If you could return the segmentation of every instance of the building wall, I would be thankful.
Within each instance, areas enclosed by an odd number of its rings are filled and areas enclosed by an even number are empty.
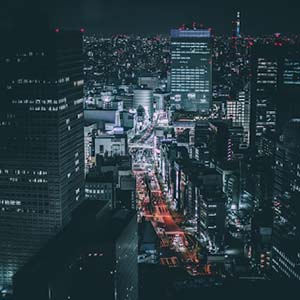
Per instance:
[[[274,274],[296,280],[300,280],[300,207],[299,203],[300,191],[300,166],[299,143],[299,120],[289,126],[295,126],[291,133],[287,132],[289,136],[290,140],[284,137],[283,141],[276,144],[275,168],[274,193],[273,208],[274,212],[273,231],[272,267],[274,271]]]
[[[148,117],[152,117],[153,111],[153,90],[151,89],[136,89],[135,91],[134,89],[133,106],[136,110],[139,106],[142,106],[144,108],[145,112]]]
[[[120,136],[114,135],[116,136],[110,135],[102,135],[104,136],[99,136],[95,138],[95,157],[98,153],[100,156],[104,156],[106,152],[108,156],[116,156],[114,155],[122,156],[126,155],[128,150],[127,145],[127,137],[125,136]]]
[[[80,33],[64,33],[44,32],[39,35],[10,35],[5,47],[1,48],[0,59],[6,62],[0,70],[2,103],[0,114],[0,185],[0,285],[10,285],[12,276],[18,268],[64,225],[69,221],[73,209],[83,200],[84,192],[84,158],[83,97],[82,44],[82,39]]]
[[[110,203],[110,207],[113,207],[115,191],[115,187],[113,182],[86,182],[85,187],[85,198],[89,200],[103,201],[107,201]]]
[[[116,300],[138,300],[138,263],[137,259],[138,255],[138,242],[137,221],[135,215],[130,222],[116,242],[116,257],[117,261],[116,266]]]

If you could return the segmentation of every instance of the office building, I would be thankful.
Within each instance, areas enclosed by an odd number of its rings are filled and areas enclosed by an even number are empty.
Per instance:
[[[273,224],[273,240],[272,263],[272,268],[277,276],[294,280],[300,280],[300,206],[299,202],[300,190],[300,157],[299,153],[300,145],[300,119],[292,119],[285,128],[281,141],[276,144],[275,165],[274,192],[273,207],[275,214]]]
[[[209,127],[209,123],[206,121],[201,121],[196,123],[195,129],[194,148],[193,158],[195,159],[204,165],[208,167],[209,167],[211,158],[210,155],[210,148],[209,150],[210,143],[210,139],[211,133]]]
[[[0,142],[0,286],[10,285],[13,274],[51,237],[55,235],[70,219],[72,211],[80,204],[84,197],[84,143],[82,38],[81,32],[46,31],[24,31],[20,31],[12,33],[5,37],[0,51],[1,67],[0,82],[1,80]]]
[[[212,101],[212,60],[211,31],[208,29],[199,29],[193,28],[189,29],[184,27],[183,28],[171,30],[171,105],[177,110],[181,109],[187,111],[193,111],[202,114],[208,114]]]
[[[108,200],[114,208],[123,208],[135,210],[136,208],[136,181],[135,177],[132,173],[132,165],[130,156],[120,156],[108,157],[97,155],[97,161],[95,169],[93,169],[92,175],[87,177],[86,183],[86,187],[91,187],[91,189],[85,191],[90,199],[95,199]]]
[[[225,219],[226,215],[225,211],[225,207],[227,199],[225,194],[222,191],[222,176],[218,174],[216,170],[207,168],[198,177],[198,184],[197,182],[198,190],[197,200],[198,208],[198,229],[199,237],[201,237],[201,233],[203,233],[211,240],[213,244],[220,245],[222,244],[224,238],[225,228]]]
[[[233,151],[232,147],[232,143],[230,134],[229,127],[227,123],[222,121],[213,121],[209,122],[209,127],[211,134],[210,138],[210,142],[211,158],[215,165],[216,164],[217,164],[224,161],[228,161],[232,160]]]
[[[248,148],[250,144],[250,111],[251,107],[250,94],[250,88],[248,83],[238,94],[237,99],[228,99],[226,102],[226,118],[232,121],[232,127],[243,127],[243,147]]]
[[[118,178],[119,176],[116,194],[116,207],[119,208],[125,208],[129,209],[136,210],[136,179],[134,175],[132,174],[131,170],[119,170]]]
[[[259,153],[262,148],[262,137],[265,131],[268,130],[275,132],[276,126],[276,115],[275,94],[278,88],[279,61],[278,60],[280,50],[278,46],[268,45],[258,45],[253,49],[252,56],[252,84],[251,82],[253,100],[252,103],[252,128],[251,137],[252,143],[258,150]]]
[[[265,133],[276,133],[278,135],[282,134],[284,127],[291,118],[300,118],[300,107],[298,97],[300,90],[300,50],[298,45],[288,45],[283,43],[278,35],[275,39],[274,43],[268,44],[258,44],[253,47],[251,58],[252,77],[251,78],[251,143],[261,155],[263,151],[263,137]]]
[[[101,174],[96,169],[92,169],[86,176],[85,183],[85,199],[87,200],[104,201],[108,202],[110,207],[113,207],[115,198],[116,190],[115,183],[113,175],[113,172],[108,172]]]

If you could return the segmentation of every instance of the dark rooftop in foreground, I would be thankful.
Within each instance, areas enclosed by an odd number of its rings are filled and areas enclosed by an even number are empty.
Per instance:
[[[51,277],[63,267],[66,260],[76,254],[78,250],[87,247],[95,242],[100,243],[118,238],[124,228],[128,225],[135,213],[136,212],[123,209],[119,209],[109,210],[107,202],[99,201],[85,201],[74,212],[70,223],[50,241],[16,273],[13,280],[18,280],[19,276],[21,278],[26,274],[30,274],[34,277],[34,274],[42,274],[47,277]],[[47,274],[39,271],[43,269],[48,269]]]

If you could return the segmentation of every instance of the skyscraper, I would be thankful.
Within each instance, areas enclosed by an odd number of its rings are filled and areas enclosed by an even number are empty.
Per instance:
[[[300,118],[300,107],[298,97],[300,90],[300,50],[298,45],[286,45],[280,40],[280,36],[278,33],[273,42],[269,44],[258,44],[253,48],[251,62],[252,66],[251,93],[251,124],[251,143],[257,147],[259,153],[262,153],[262,145],[263,137],[266,132],[280,134],[282,133],[284,127],[291,118]]]
[[[243,146],[247,148],[250,143],[250,111],[251,107],[250,90],[248,83],[238,94],[237,99],[228,99],[226,102],[227,107],[226,108],[226,118],[232,120],[233,127],[243,127]]]
[[[300,205],[299,201],[300,191],[300,157],[299,153],[300,145],[300,119],[292,119],[285,128],[282,140],[276,144],[276,155],[274,191],[275,195],[273,203],[274,215],[273,232],[273,242],[272,267],[277,275],[288,278],[292,280],[300,280]]]
[[[0,286],[10,286],[12,276],[20,266],[24,264],[44,243],[69,221],[72,211],[83,200],[84,192],[84,146],[83,113],[83,76],[82,53],[82,37],[80,32],[62,32],[58,29],[51,32],[47,30],[34,29],[26,31],[11,33],[3,38],[4,42],[0,51],[1,66],[0,83],[1,102],[0,119],[0,246]]]
[[[175,109],[182,109],[186,111],[191,111],[198,112],[201,114],[208,114],[212,101],[212,74],[211,31],[210,29],[199,29],[195,28],[189,29],[183,26],[183,28],[171,30],[171,99],[172,104]]]
[[[270,45],[256,45],[252,52],[252,80],[251,84],[252,92],[252,132],[250,133],[252,144],[257,147],[260,153],[262,150],[262,135],[268,130],[275,133],[276,125],[276,114],[275,95],[278,89],[279,67],[279,60],[281,48]]]

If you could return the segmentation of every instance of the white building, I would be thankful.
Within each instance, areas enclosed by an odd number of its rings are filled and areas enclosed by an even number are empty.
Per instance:
[[[95,137],[95,157],[98,153],[101,156],[106,156],[110,157],[115,156],[123,156],[128,154],[128,146],[127,135],[125,134],[102,134],[102,135]]]
[[[243,89],[245,90],[240,91],[238,95],[238,99],[230,100],[227,101],[226,118],[232,120],[232,125],[235,127],[243,127],[244,133],[244,137],[243,141],[246,146],[249,147],[250,143],[250,94],[249,85],[248,85]]]
[[[87,174],[89,169],[92,165],[93,164],[92,153],[93,136],[93,132],[98,129],[96,123],[89,123],[84,126],[84,145],[85,163],[85,174]]]

